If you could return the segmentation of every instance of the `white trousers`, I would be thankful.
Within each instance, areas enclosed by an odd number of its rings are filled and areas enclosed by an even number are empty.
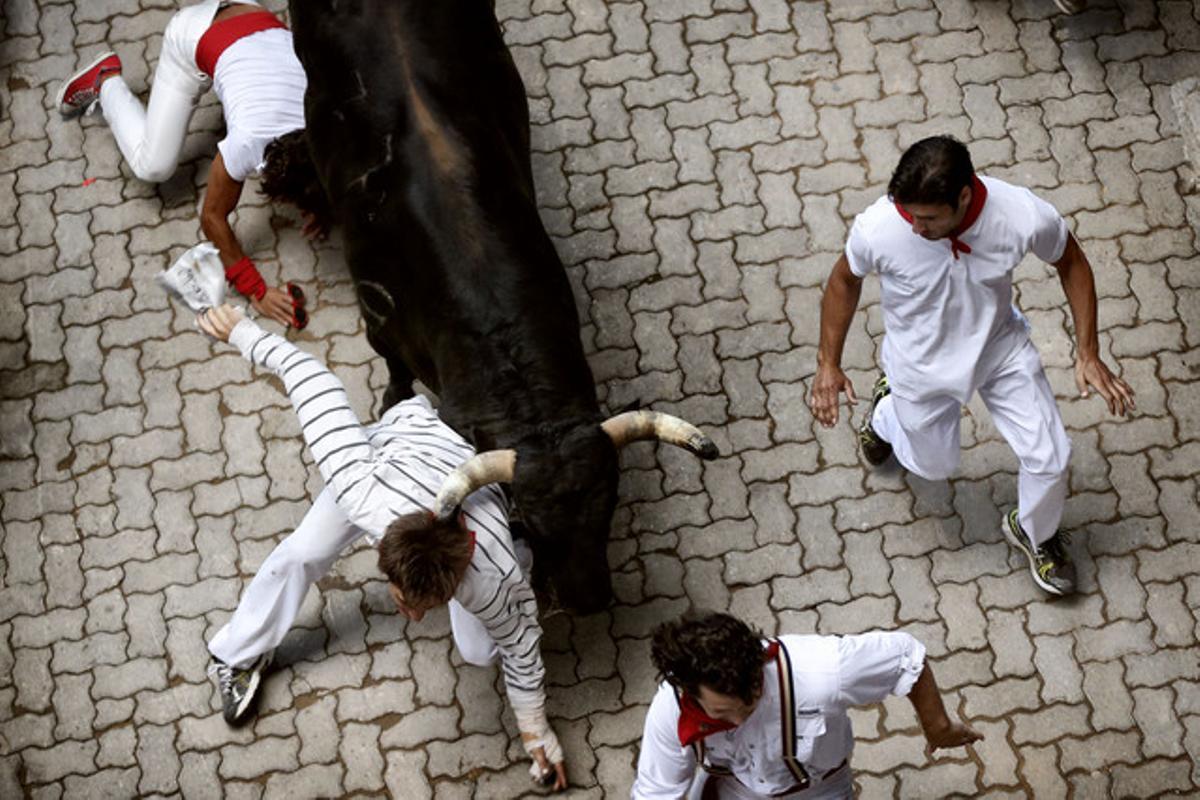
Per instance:
[[[101,85],[100,104],[105,118],[113,132],[122,155],[138,178],[150,182],[166,181],[176,170],[191,116],[199,98],[211,83],[211,79],[200,71],[195,61],[196,46],[217,12],[218,0],[206,0],[180,10],[169,22],[163,36],[161,51],[153,79],[148,108],[144,107],[121,76],[109,78]]]
[[[1027,340],[977,389],[997,428],[1017,455],[1020,465],[1018,484],[1019,523],[1036,546],[1055,535],[1063,513],[1068,485],[1068,465],[1071,448],[1051,389],[1035,347]],[[948,479],[959,463],[961,404],[953,397],[941,396],[915,402],[890,394],[877,405],[871,422],[876,433],[891,444],[896,458],[906,469],[928,480]]]
[[[330,489],[325,487],[295,531],[275,548],[261,566],[243,595],[234,614],[209,642],[209,651],[224,663],[240,668],[246,667],[262,654],[278,646],[292,626],[310,587],[328,572],[340,554],[365,533],[353,525],[337,505]],[[484,624],[452,598],[449,607],[454,642],[465,661],[482,667],[492,663],[499,653]]]
[[[710,776],[698,767],[696,776],[687,796],[688,800],[768,800],[772,795],[761,794],[751,790],[734,778],[727,776]],[[777,796],[793,800],[851,800],[855,797],[851,769],[847,765],[827,775],[823,781],[805,791]]]

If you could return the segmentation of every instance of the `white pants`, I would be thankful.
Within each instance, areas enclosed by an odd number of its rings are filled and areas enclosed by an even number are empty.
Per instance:
[[[163,36],[161,51],[153,79],[148,108],[143,106],[120,75],[103,81],[100,92],[100,104],[105,118],[112,130],[121,153],[139,179],[150,182],[166,181],[176,170],[190,119],[199,98],[211,83],[211,79],[200,71],[195,61],[196,46],[217,12],[219,0],[205,0],[180,10],[169,22]],[[237,0],[253,4],[255,0]]]
[[[997,427],[1017,456],[1020,464],[1018,487],[1019,522],[1035,546],[1054,536],[1062,517],[1068,485],[1068,464],[1071,448],[1054,397],[1035,347],[1027,340],[978,389]],[[906,469],[928,480],[948,479],[958,465],[960,456],[959,428],[962,405],[953,397],[941,396],[915,402],[890,394],[877,405],[871,422],[876,433],[891,444],[896,458]]]
[[[766,800],[773,796],[754,792],[734,778],[727,776],[710,776],[701,769],[697,769],[697,774],[688,793],[688,800]],[[805,791],[778,796],[792,800],[853,800],[854,791],[851,768],[847,765],[827,775],[823,781]]]
[[[234,614],[209,642],[209,651],[224,663],[240,668],[246,667],[262,654],[278,646],[290,629],[311,586],[328,572],[342,551],[364,535],[337,506],[330,488],[326,488],[320,494],[298,528],[275,548],[261,566],[243,595]],[[455,600],[449,602],[452,633],[459,652],[468,663],[485,666],[497,659],[497,648],[483,624]]]

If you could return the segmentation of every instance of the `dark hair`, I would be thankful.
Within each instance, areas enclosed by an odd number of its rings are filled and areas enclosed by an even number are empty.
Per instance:
[[[274,201],[290,203],[312,216],[313,221],[321,233],[327,233],[333,224],[332,212],[309,150],[304,128],[283,135],[271,141],[265,149],[260,185],[263,192]]]
[[[764,654],[761,634],[742,621],[727,614],[701,611],[686,613],[677,620],[660,624],[652,634],[651,658],[661,678],[693,697],[697,697],[701,685],[719,693],[736,697],[748,704],[754,702],[762,689]]]
[[[963,187],[971,185],[974,171],[969,152],[964,144],[949,136],[936,136],[921,140],[908,148],[902,156],[889,182],[888,195],[893,202],[904,204],[945,204],[956,210]]]
[[[438,521],[428,512],[417,512],[398,517],[388,527],[378,547],[378,564],[380,569],[403,594],[408,602],[432,602],[438,604],[450,600],[459,582],[461,564],[470,556],[472,545],[471,535],[454,521]]]

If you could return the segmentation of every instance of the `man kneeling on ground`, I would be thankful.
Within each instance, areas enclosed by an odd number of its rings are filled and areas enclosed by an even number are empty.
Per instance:
[[[295,532],[278,545],[259,569],[230,620],[208,643],[230,725],[246,718],[271,655],[290,628],[311,585],[328,571],[339,554],[362,535],[379,548],[379,562],[399,611],[417,622],[431,609],[448,603],[454,641],[465,661],[483,666],[498,659],[525,747],[534,759],[530,774],[560,790],[567,784],[563,752],[545,714],[545,671],[541,654],[537,602],[522,570],[529,567],[528,551],[514,549],[504,494],[493,484],[471,494],[474,449],[439,418],[427,399],[419,395],[392,406],[378,423],[363,427],[351,408],[342,383],[322,364],[281,337],[267,332],[229,305],[204,311],[197,321],[206,334],[235,345],[247,359],[279,375],[299,417],[306,440],[326,485]],[[430,511],[444,483],[464,494],[458,522],[438,523]]]
[[[948,718],[921,643],[903,632],[875,632],[852,636],[787,635],[767,640],[743,622],[726,614],[699,612],[660,625],[653,634],[651,658],[663,681],[648,710],[632,797],[636,800],[713,800],[747,800],[784,797],[808,800],[854,797],[849,761],[854,741],[846,708],[880,702],[889,694],[906,695],[913,705],[928,743],[927,751],[968,745],[983,737],[971,728]]]

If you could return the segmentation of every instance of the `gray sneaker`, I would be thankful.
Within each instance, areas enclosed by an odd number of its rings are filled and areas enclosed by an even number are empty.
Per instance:
[[[881,375],[877,380],[873,388],[871,402],[860,426],[858,436],[861,450],[865,459],[873,466],[882,465],[892,454],[893,450],[892,446],[875,432],[872,423],[874,413],[878,404],[882,399],[890,394],[890,388],[886,375]]]
[[[270,663],[273,654],[269,651],[263,654],[245,669],[234,668],[214,657],[207,673],[216,676],[222,697],[224,719],[231,726],[243,722],[254,703],[261,681],[263,671]]]
[[[1068,595],[1075,591],[1076,576],[1074,566],[1066,549],[1070,539],[1068,534],[1059,530],[1050,539],[1038,546],[1034,546],[1018,521],[1018,509],[1013,509],[1005,517],[1001,527],[1008,541],[1025,555],[1029,562],[1031,574],[1037,585],[1045,591],[1057,595]]]

